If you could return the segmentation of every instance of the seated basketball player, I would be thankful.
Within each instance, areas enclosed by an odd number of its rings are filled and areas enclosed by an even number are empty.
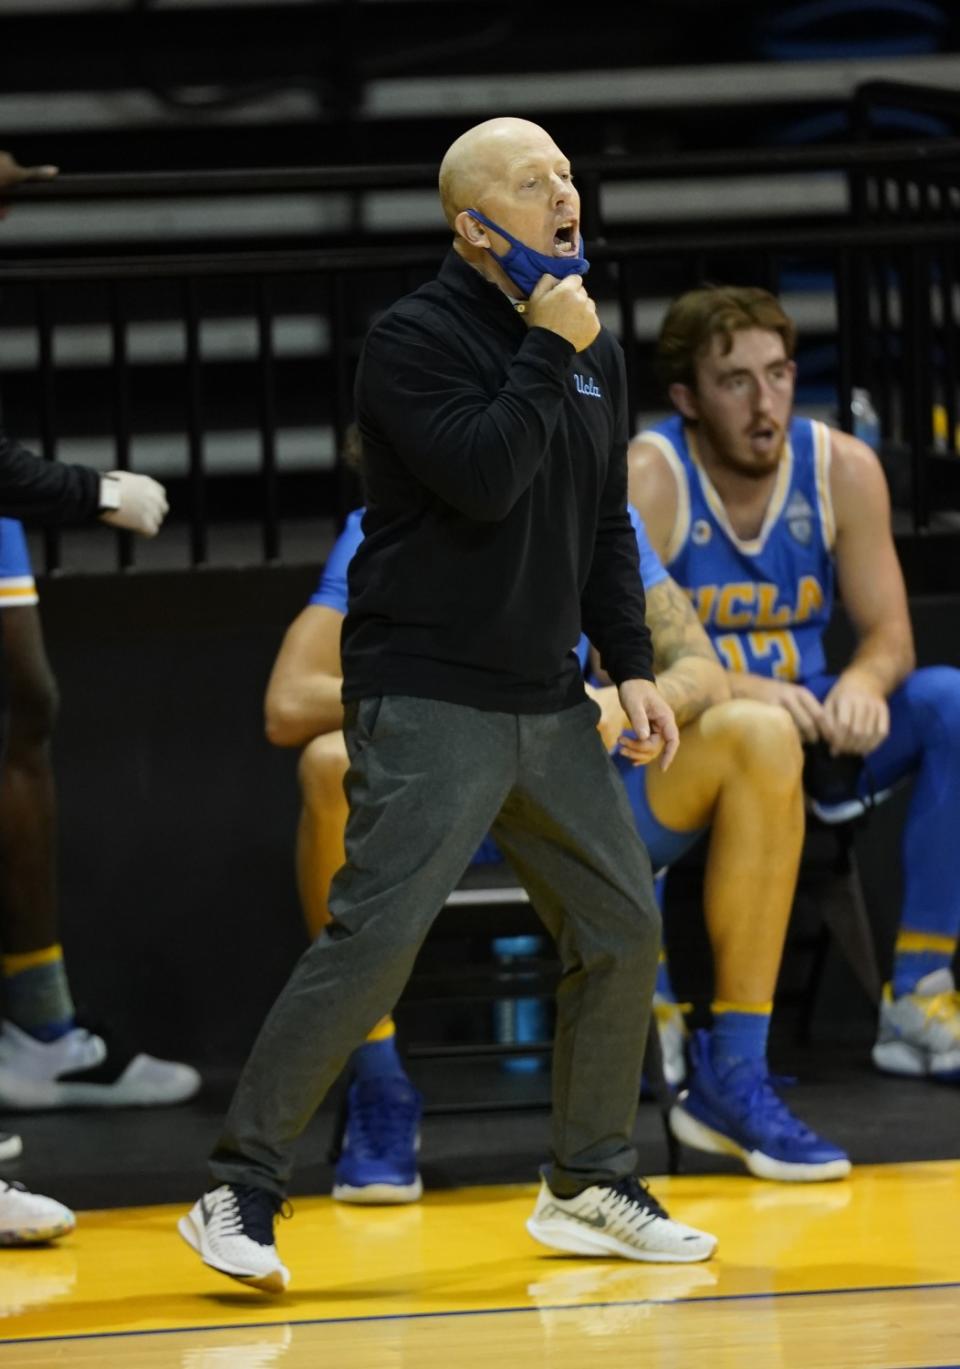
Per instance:
[[[633,509],[659,688],[681,726],[681,746],[669,770],[633,766],[625,756],[613,753],[655,870],[670,865],[711,827],[706,880],[706,919],[714,956],[717,995],[715,1041],[726,1057],[763,1060],[769,1009],[781,956],[802,840],[801,748],[790,721],[770,705],[730,700],[725,675],[689,601],[662,568]],[[343,859],[343,834],[347,811],[342,782],[348,764],[341,727],[339,637],[347,605],[347,567],[363,536],[360,510],[352,513],[327,562],[316,593],[286,633],[265,696],[267,735],[277,745],[303,747],[299,770],[303,802],[298,838],[298,881],[308,924],[313,933],[327,922],[326,892]],[[384,1021],[353,1057],[357,1080],[351,1087],[347,1145],[337,1167],[334,1195],[351,1201],[411,1201],[421,1194],[414,1151],[420,1104],[394,1048],[392,1022]],[[755,1174],[778,1179],[837,1178],[850,1170],[847,1156],[794,1119],[770,1086],[765,1069],[750,1076],[758,1081],[756,1127],[744,1157]],[[666,1064],[684,1058],[668,1044],[678,1036],[680,1017],[662,964],[656,1004]],[[601,709],[600,729],[611,751],[626,725],[614,687],[598,683],[590,691]],[[756,834],[753,844],[741,841],[744,830]],[[581,661],[587,663],[587,642],[580,643]]]
[[[631,447],[631,495],[670,574],[687,590],[722,660],[737,703],[767,704],[796,742],[826,747],[833,756],[855,758],[846,805],[826,817],[856,810],[909,776],[914,782],[903,842],[904,889],[891,983],[886,987],[872,1059],[881,1071],[945,1080],[960,1080],[960,1006],[951,970],[960,924],[956,835],[960,812],[960,672],[943,667],[916,670],[906,594],[891,532],[890,502],[883,472],[874,451],[855,437],[793,415],[795,326],[772,295],[758,288],[712,287],[690,291],[672,304],[660,329],[658,369],[677,414],[637,436]],[[678,1136],[709,1149],[749,1131],[749,1074],[718,1045],[716,1027],[693,1044],[697,1066],[686,1098],[675,1111]],[[832,612],[835,580],[858,643],[840,675],[827,672],[822,638]],[[738,1011],[760,1039],[768,1005],[745,994]],[[762,858],[765,839],[745,824],[739,838]],[[763,887],[751,878],[737,892],[750,902]]]

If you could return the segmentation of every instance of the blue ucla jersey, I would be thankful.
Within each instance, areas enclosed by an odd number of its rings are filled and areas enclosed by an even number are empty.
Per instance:
[[[717,491],[697,458],[694,435],[678,415],[643,432],[640,439],[661,450],[675,475],[678,491],[677,516],[665,561],[675,580],[689,593],[721,659],[730,670],[802,682],[826,669],[822,638],[833,610],[835,526],[830,488],[830,432],[826,424],[794,417],[763,526],[755,539],[743,540],[735,534]]]
[[[0,518],[0,608],[11,606],[28,606],[37,604],[38,598],[23,526],[19,521],[8,518]]]
[[[309,604],[329,606],[344,615],[347,611],[348,595],[347,571],[351,559],[363,539],[362,520],[363,508],[350,512],[343,530],[330,553],[316,590],[309,600]],[[645,528],[636,510],[629,506],[628,511],[637,541],[640,563],[641,578],[647,591],[667,577],[667,573],[648,539]],[[576,649],[582,667],[586,662],[589,644],[582,635]]]

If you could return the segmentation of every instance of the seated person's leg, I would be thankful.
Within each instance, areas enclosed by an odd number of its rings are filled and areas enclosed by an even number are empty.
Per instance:
[[[44,648],[38,612],[32,605],[3,609],[4,656],[9,695],[7,742],[0,779],[0,936],[4,1019],[0,1033],[0,1107],[31,1108],[95,1105],[157,1105],[180,1102],[193,1095],[201,1083],[197,1072],[188,1066],[108,1047],[103,1038],[77,1025],[60,942],[55,857],[56,797],[49,746],[57,707],[56,687]],[[8,521],[3,521],[4,547],[8,539]]]
[[[711,828],[704,886],[704,914],[714,958],[715,993],[712,1031],[698,1033],[693,1043],[691,1085],[671,1117],[679,1138],[701,1148],[736,1153],[760,1177],[799,1179],[838,1177],[850,1168],[845,1154],[813,1134],[788,1112],[769,1084],[766,1053],[772,1003],[795,886],[803,834],[800,745],[792,721],[780,710],[743,699],[714,705],[683,730],[680,751],[667,773],[654,766],[636,770],[619,763],[642,835],[655,866],[674,862],[707,826]]]
[[[903,899],[890,985],[885,990],[873,1060],[879,1068],[894,1073],[960,1081],[960,1004],[955,993],[952,969],[960,933],[960,850],[956,841],[960,823],[960,671],[945,666],[916,670],[890,698],[890,732],[885,742],[866,758],[857,790],[866,799],[908,777],[914,778],[902,843]]]
[[[396,1047],[394,1019],[389,1015],[378,1022],[351,1060],[352,1080],[348,1089],[346,1129],[336,1167],[333,1196],[342,1201],[364,1203],[404,1203],[418,1200],[423,1186],[416,1166],[422,1099],[407,1077]],[[299,768],[302,808],[297,837],[297,878],[306,924],[311,937],[317,937],[330,920],[327,898],[333,876],[344,863],[344,831],[349,810],[342,784],[349,763],[342,731],[320,735],[303,749]]]

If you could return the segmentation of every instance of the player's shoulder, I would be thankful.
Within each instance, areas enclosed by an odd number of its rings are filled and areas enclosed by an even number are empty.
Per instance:
[[[682,483],[683,472],[676,425],[664,422],[642,427],[630,441],[628,449],[628,463],[632,475],[653,483],[654,489],[675,492],[678,483]]]
[[[831,454],[831,467],[839,476],[855,479],[859,476],[869,478],[883,471],[877,453],[865,442],[854,435],[835,428],[830,428],[829,435]]]
[[[889,516],[889,493],[886,476],[877,453],[865,442],[851,434],[830,428],[830,491],[838,534],[853,526],[886,526]]]

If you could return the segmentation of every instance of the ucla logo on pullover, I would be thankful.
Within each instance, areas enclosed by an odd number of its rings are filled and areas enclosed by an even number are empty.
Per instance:
[[[830,438],[826,425],[804,419],[793,419],[763,526],[755,539],[741,539],[733,529],[716,489],[696,457],[695,442],[678,415],[641,433],[641,439],[659,447],[672,469],[678,488],[677,518],[664,559],[671,574],[689,594],[724,664],[731,670],[790,680],[804,680],[826,669],[822,638],[832,612],[834,589],[833,551],[835,528],[829,482]]]
[[[582,395],[587,395],[593,397],[602,397],[602,393],[592,376],[585,378],[580,373],[574,373],[573,377],[577,391]]]

